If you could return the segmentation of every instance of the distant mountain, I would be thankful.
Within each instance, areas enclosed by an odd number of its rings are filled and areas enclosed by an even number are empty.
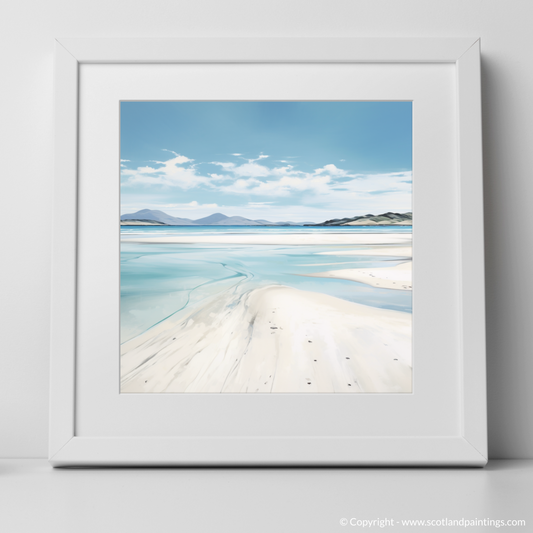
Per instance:
[[[135,213],[129,214],[125,214],[121,216],[121,220],[129,220],[133,219],[140,220],[152,220],[156,221],[161,222],[168,225],[197,225],[189,219],[185,219],[171,216],[159,210],[155,210],[143,209]]]
[[[238,216],[232,216],[234,217],[229,217],[217,223],[216,225],[236,225],[257,226],[262,226],[266,224]]]
[[[369,214],[361,216],[357,216],[352,218],[332,219],[319,224],[303,224],[306,226],[373,226],[378,225],[382,226],[389,225],[393,225],[412,226],[412,213],[410,212],[402,214],[398,213],[387,212],[380,215]]]
[[[238,216],[229,217],[221,213],[216,213],[200,219],[194,220],[176,217],[167,214],[159,210],[144,209],[133,213],[121,215],[121,221],[139,221],[134,225],[142,225],[141,222],[146,222],[146,226],[151,221],[165,225],[187,226],[194,225],[227,225],[250,226],[291,226],[314,225],[314,222],[304,222],[300,223],[290,222],[271,222],[267,220],[253,220]]]
[[[196,224],[199,225],[212,225],[217,224],[231,217],[229,217],[221,213],[215,213],[215,214],[196,220],[192,221]]]
[[[253,225],[251,226],[260,225],[264,225],[263,222],[251,220],[243,217],[237,216],[229,217],[221,213],[215,213],[215,214],[193,221],[197,225]],[[269,221],[263,221],[267,224],[271,224]]]

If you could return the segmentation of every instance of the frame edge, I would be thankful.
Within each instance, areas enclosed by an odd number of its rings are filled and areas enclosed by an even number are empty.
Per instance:
[[[462,300],[462,380],[463,412],[463,435],[484,457],[488,457],[487,446],[486,375],[484,253],[482,141],[481,92],[480,67],[480,41],[478,40],[457,60],[458,112],[460,117],[458,134],[459,146],[459,176],[460,190],[459,199],[460,245]]]
[[[205,38],[63,38],[59,40],[77,59],[81,63],[207,63],[212,62],[223,63],[242,62],[261,63],[310,63],[375,62],[455,62],[477,39],[469,37],[457,38],[316,38]],[[420,46],[421,40],[425,41],[424,46]]]
[[[321,466],[337,467],[344,466],[462,466],[480,467],[486,465],[486,459],[462,437],[240,437],[168,437],[164,438],[138,437],[75,437],[51,459],[53,467],[88,466],[300,466],[314,467]]]
[[[56,40],[55,47],[54,100],[55,134],[54,156],[55,160],[52,255],[51,328],[50,351],[50,402],[49,425],[49,458],[51,458],[74,437],[75,389],[76,298],[77,200],[77,156],[78,134],[78,61]]]

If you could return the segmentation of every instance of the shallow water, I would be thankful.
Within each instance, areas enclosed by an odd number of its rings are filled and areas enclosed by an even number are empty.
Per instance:
[[[338,226],[333,227],[319,226],[211,226],[121,226],[121,236],[127,238],[128,236],[143,237],[170,235],[189,235],[194,234],[207,235],[230,234],[253,234],[258,232],[272,234],[301,233],[309,234],[318,233],[407,233],[409,234],[413,231],[411,226]]]
[[[411,233],[411,227],[358,227],[352,228],[296,227],[244,227],[201,226],[197,227],[121,227],[121,343],[131,339],[173,314],[193,306],[202,300],[230,288],[242,291],[265,285],[280,284],[303,290],[323,293],[350,301],[382,308],[411,312],[411,292],[376,288],[354,281],[307,277],[301,275],[337,269],[393,266],[406,259],[386,257],[334,255],[320,255],[320,252],[330,252],[369,247],[344,245],[287,245],[143,244],[128,242],[128,238],[182,234],[265,233]]]

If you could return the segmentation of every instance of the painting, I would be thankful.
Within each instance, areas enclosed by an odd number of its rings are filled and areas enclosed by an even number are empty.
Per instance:
[[[407,101],[122,101],[120,109],[120,393],[339,394],[412,393],[412,103]]]

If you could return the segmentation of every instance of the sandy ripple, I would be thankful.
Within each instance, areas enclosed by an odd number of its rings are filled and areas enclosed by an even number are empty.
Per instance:
[[[411,392],[411,314],[365,306],[329,296],[281,286],[270,286],[238,295],[222,295],[192,312],[177,323],[166,321],[122,346],[121,367],[121,392],[189,392],[268,393],[327,392],[331,393],[366,392]]]

